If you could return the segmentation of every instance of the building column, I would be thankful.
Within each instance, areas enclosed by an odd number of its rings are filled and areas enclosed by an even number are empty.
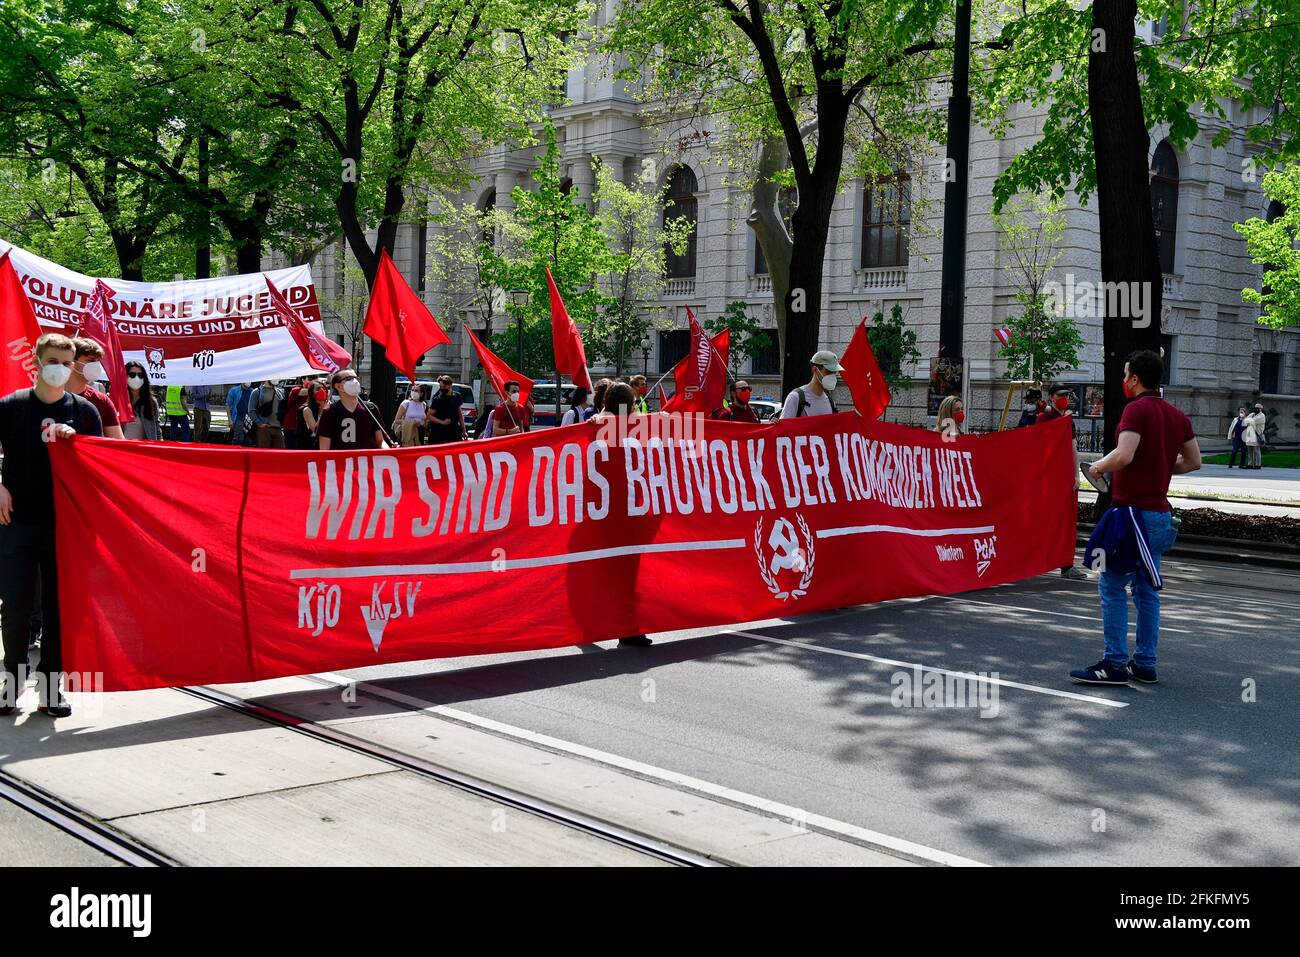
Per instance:
[[[590,154],[581,154],[573,158],[571,167],[572,191],[573,197],[590,209],[592,204],[595,178]]]
[[[513,196],[513,190],[518,183],[518,172],[507,170],[503,170],[495,174],[496,208],[511,212],[515,206]]]

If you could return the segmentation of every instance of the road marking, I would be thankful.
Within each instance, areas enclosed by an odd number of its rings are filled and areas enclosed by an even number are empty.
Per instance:
[[[888,525],[863,525],[824,529],[820,530],[815,534],[818,539],[870,533],[887,533],[926,537],[941,537],[974,534],[988,534],[995,530],[995,526],[935,529],[920,529]]]
[[[330,578],[343,579],[376,577],[462,574],[555,566],[629,555],[746,548],[747,544],[743,539],[670,542],[623,546],[527,558],[468,562],[379,565],[291,570],[289,578],[294,579]]]
[[[354,686],[373,696],[403,705],[416,711],[442,717],[545,748],[610,766],[676,787],[761,812],[767,815],[905,854],[918,859],[949,866],[989,866],[974,860],[868,829],[662,768],[441,705],[432,705],[415,697],[375,686],[367,682],[358,682],[336,673],[324,673],[313,676],[338,686]]]
[[[1115,708],[1128,708],[1128,703],[996,678],[877,656],[864,653],[826,647],[803,642],[777,638],[733,629],[722,629],[721,633],[727,633],[755,640],[789,646],[821,653],[864,660],[914,670],[929,671],[962,678],[973,681],[1013,688]]]
[[[1000,603],[988,602],[945,595],[939,595],[938,597],[950,601],[986,606],[1011,611],[1020,611],[1071,618],[1092,622],[1100,626],[1100,619],[1096,616],[1081,615],[1052,611],[1040,608],[1033,608],[1022,606],[1007,605]],[[1160,628],[1161,632],[1189,634],[1195,634],[1195,631],[1168,626],[1162,623]]]

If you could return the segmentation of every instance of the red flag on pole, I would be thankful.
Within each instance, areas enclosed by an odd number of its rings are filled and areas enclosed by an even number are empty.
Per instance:
[[[874,420],[881,416],[889,404],[891,397],[891,392],[872,350],[866,330],[865,316],[855,331],[841,361],[843,379],[853,398],[856,410],[864,417]]]
[[[351,364],[352,356],[342,347],[311,329],[288,303],[273,282],[264,274],[271,302],[276,313],[285,324],[290,334],[311,367],[323,372],[334,373]]]
[[[413,382],[416,364],[427,351],[451,341],[419,296],[413,292],[396,267],[387,249],[383,249],[364,324],[364,333],[384,348],[389,360]]]
[[[92,339],[104,348],[105,354],[102,362],[108,374],[109,396],[121,424],[127,424],[135,421],[125,369],[125,361],[117,332],[115,321],[111,318],[108,303],[116,294],[102,279],[96,279],[94,288],[89,298],[86,310],[81,317],[78,335]]]
[[[0,350],[0,398],[18,390],[33,387],[37,372],[34,350],[35,344],[40,335],[40,328],[31,305],[6,250],[0,261]]]
[[[517,381],[520,385],[520,404],[527,404],[534,384],[533,380],[513,370],[478,339],[467,325],[464,327],[475,349],[490,384],[502,401],[508,401],[504,384],[508,381]]]
[[[569,315],[548,267],[546,271],[551,301],[553,347],[557,372],[571,377],[573,383],[591,392],[592,384],[588,373],[584,347],[575,323]]]
[[[727,380],[726,369],[729,353],[729,329],[725,328],[710,340],[693,313],[688,307],[687,312],[691,330],[691,348],[687,355],[675,365],[672,372],[676,386],[674,394],[664,411],[709,413],[722,406],[726,395]]]

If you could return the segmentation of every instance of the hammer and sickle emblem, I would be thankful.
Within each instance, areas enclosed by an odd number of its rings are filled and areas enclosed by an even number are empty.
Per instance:
[[[781,570],[788,569],[801,573],[805,570],[806,564],[797,533],[793,525],[789,520],[782,518],[775,521],[768,538],[768,545],[775,551],[769,566],[770,572],[774,575]]]

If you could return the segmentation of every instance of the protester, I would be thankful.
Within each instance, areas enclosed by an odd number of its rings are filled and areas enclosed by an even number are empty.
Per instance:
[[[244,445],[246,440],[246,422],[248,415],[250,401],[253,393],[250,383],[242,383],[231,388],[227,393],[226,401],[230,422],[230,440],[232,445]]]
[[[281,424],[284,434],[286,448],[297,449],[298,423],[299,411],[307,402],[316,382],[315,377],[307,376],[300,379],[299,384],[293,387],[285,394],[284,403],[281,419]]]
[[[604,410],[604,403],[605,395],[614,381],[608,378],[602,378],[594,384],[592,395],[592,412],[588,415],[588,419]]]
[[[122,426],[123,438],[135,440],[160,441],[162,437],[159,406],[156,398],[148,384],[147,374],[142,364],[134,361],[130,361],[125,364],[128,388],[135,420]]]
[[[39,710],[53,717],[66,717],[72,710],[61,690],[61,640],[52,473],[48,449],[49,442],[77,434],[102,436],[102,423],[93,403],[65,389],[73,372],[76,350],[72,340],[60,334],[44,334],[36,342],[35,357],[40,373],[34,387],[16,392],[0,400],[0,445],[5,453],[0,470],[0,634],[3,638],[4,673],[0,680],[0,715],[13,714],[24,683],[34,599],[40,587],[43,627],[39,662],[36,670]]]
[[[507,394],[507,401],[499,406],[493,413],[492,432],[493,437],[529,431],[531,427],[532,417],[531,405],[520,403],[521,390],[518,381],[511,380],[504,384]]]
[[[820,350],[813,355],[810,361],[812,377],[810,382],[791,391],[784,403],[781,418],[831,414],[837,411],[832,394],[838,383],[838,374],[841,370],[837,355],[830,350]]]
[[[438,389],[427,406],[426,415],[429,431],[429,440],[431,444],[437,444],[462,441],[467,437],[462,406],[464,398],[454,389],[452,377],[444,374],[438,377]]]
[[[351,369],[343,369],[332,374],[328,382],[339,398],[322,412],[317,432],[320,449],[326,451],[337,449],[376,449],[389,447],[378,418],[377,408],[361,398],[362,388],[356,372]]]
[[[95,388],[92,383],[103,381],[105,373],[102,363],[104,349],[97,341],[87,338],[74,338],[73,342],[75,351],[73,370],[66,387],[67,391],[86,399],[94,405],[101,418],[104,436],[119,439],[124,437],[117,412],[109,396]]]
[[[1062,384],[1053,384],[1048,390],[1050,401],[1046,409],[1037,415],[1037,423],[1041,424],[1067,417],[1071,419],[1072,448],[1077,449],[1077,425],[1070,408],[1071,388]],[[1088,580],[1089,575],[1072,563],[1068,566],[1062,567],[1059,572],[1064,579],[1079,581]],[[1071,487],[1077,498],[1077,472],[1072,471],[1070,477]]]
[[[1038,415],[1043,406],[1041,390],[1034,388],[1029,388],[1025,393],[1020,417],[1016,427],[1021,428],[1036,424]]]
[[[491,437],[491,414],[495,409],[496,405],[485,401],[482,413],[476,416],[472,436],[475,439]]]
[[[253,430],[257,447],[264,448],[285,449],[284,429],[282,419],[284,400],[284,393],[269,380],[265,380],[250,399],[249,415]]]
[[[760,420],[749,403],[752,396],[752,391],[748,382],[744,380],[737,380],[731,385],[729,404],[714,414],[714,418],[725,421],[744,422],[758,424]]]
[[[1094,479],[1111,474],[1112,506],[1102,515],[1084,553],[1089,561],[1096,551],[1104,558],[1099,586],[1104,638],[1104,658],[1095,665],[1070,672],[1076,682],[1090,684],[1126,684],[1130,677],[1145,683],[1155,683],[1160,619],[1160,557],[1172,547],[1178,532],[1167,497],[1171,475],[1187,473],[1201,468],[1201,453],[1189,418],[1158,395],[1164,363],[1156,352],[1144,349],[1130,354],[1124,368],[1123,390],[1130,398],[1117,425],[1117,447],[1089,468]],[[1136,649],[1131,660],[1128,654],[1128,615],[1127,590],[1131,588],[1137,612]]]
[[[948,395],[941,402],[936,417],[935,431],[945,434],[960,433],[964,431],[965,412],[964,405],[958,396]]]
[[[1244,436],[1247,426],[1247,408],[1243,406],[1238,409],[1236,417],[1231,421],[1228,431],[1227,436],[1231,443],[1231,450],[1228,465],[1229,469],[1234,467],[1234,463],[1239,462],[1239,466],[1243,469],[1247,467],[1247,448],[1244,441]]]
[[[211,388],[205,385],[191,387],[190,392],[194,425],[194,441],[201,443],[207,442],[211,424],[211,415],[209,403],[211,396]]]
[[[1254,412],[1246,416],[1246,426],[1243,438],[1248,454],[1248,463],[1245,468],[1257,470],[1262,467],[1262,447],[1265,443],[1266,429],[1266,418],[1262,405],[1257,403],[1254,407]]]
[[[630,377],[629,384],[637,397],[636,408],[636,412],[643,414],[648,413],[648,408],[646,397],[649,391],[647,377],[641,374],[637,374]]]
[[[300,407],[295,432],[295,448],[302,450],[314,450],[319,447],[317,433],[320,417],[325,409],[329,396],[327,389],[319,380],[312,379],[312,386],[307,395],[307,401]]]
[[[581,387],[577,387],[571,392],[570,407],[564,414],[561,425],[568,426],[581,423],[594,414],[594,409],[589,405],[587,390]]]
[[[165,397],[165,402],[168,425],[168,441],[190,442],[193,440],[189,416],[189,392],[184,386],[166,386]]]
[[[392,427],[402,447],[411,447],[423,444],[421,430],[425,422],[428,405],[424,400],[423,389],[419,384],[412,384],[407,397],[399,406]]]

